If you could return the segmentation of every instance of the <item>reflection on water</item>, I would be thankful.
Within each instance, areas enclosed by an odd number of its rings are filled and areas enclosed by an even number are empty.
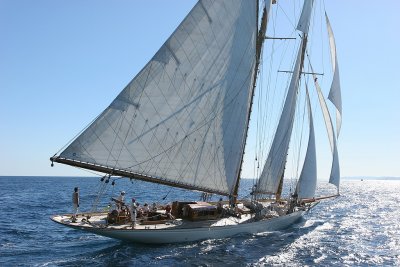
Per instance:
[[[356,266],[375,265],[394,266],[400,264],[400,195],[400,181],[343,181],[339,198],[321,202],[299,222],[287,230],[251,235],[244,235],[218,240],[208,240],[191,243],[163,245],[147,245],[131,244],[62,227],[49,220],[51,214],[70,212],[71,190],[78,185],[81,189],[82,210],[89,209],[98,189],[97,179],[89,178],[10,177],[0,177],[0,200],[2,204],[0,226],[0,265],[5,266],[23,265],[48,266],[75,266],[79,265],[104,266],[149,266],[156,265],[173,266],[200,265],[204,266],[249,265],[288,265],[293,266],[316,265]],[[99,207],[108,204],[109,196],[118,194],[120,190],[124,190],[142,202],[164,202],[179,199],[198,199],[200,194],[162,186],[119,180],[114,189],[110,187]],[[248,194],[253,182],[244,180],[241,186],[245,189],[243,195]],[[322,195],[331,191],[331,187],[321,183],[318,190]]]

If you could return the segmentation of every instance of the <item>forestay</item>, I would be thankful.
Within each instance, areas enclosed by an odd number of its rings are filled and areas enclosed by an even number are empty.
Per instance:
[[[176,186],[223,194],[231,194],[238,176],[248,117],[254,74],[257,27],[257,1],[241,0],[219,1],[204,0],[198,2],[184,20],[151,60],[92,124],[62,152],[59,158],[84,163],[86,168],[104,167],[111,175],[114,169],[132,173],[132,177],[148,177],[150,181],[169,184]]]

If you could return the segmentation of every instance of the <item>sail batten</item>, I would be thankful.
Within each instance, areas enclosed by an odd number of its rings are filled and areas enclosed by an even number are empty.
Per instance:
[[[87,166],[106,166],[106,171],[119,169],[127,173],[142,174],[157,184],[165,180],[172,184],[184,185],[195,190],[216,191],[222,194],[231,194],[236,184],[244,141],[246,137],[247,121],[250,108],[256,61],[257,19],[257,1],[221,1],[203,0],[198,2],[170,37],[150,61],[124,89],[101,115],[61,153],[59,157],[78,162],[85,162]]]

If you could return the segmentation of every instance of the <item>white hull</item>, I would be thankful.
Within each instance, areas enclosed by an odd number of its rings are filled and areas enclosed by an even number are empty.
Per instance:
[[[70,227],[90,232],[95,234],[130,242],[154,244],[173,243],[189,242],[194,241],[208,239],[217,239],[229,237],[240,234],[252,234],[277,230],[287,228],[298,220],[307,211],[298,211],[288,215],[252,222],[246,222],[233,225],[202,227],[182,227],[182,226],[162,228],[158,229],[155,225],[150,229],[140,228],[132,229],[129,227],[114,228],[104,227],[95,227],[66,222],[66,221],[58,219],[60,217],[54,216],[52,219],[57,222]]]

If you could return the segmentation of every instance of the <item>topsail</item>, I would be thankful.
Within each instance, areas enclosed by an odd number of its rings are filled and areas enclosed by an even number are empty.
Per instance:
[[[298,22],[297,29],[298,30],[306,34],[308,34],[310,21],[311,21],[311,15],[312,9],[314,2],[314,0],[305,0],[300,18]]]
[[[340,177],[340,171],[336,138],[334,132],[334,130],[330,114],[326,102],[319,85],[315,73],[314,75],[314,81],[318,96],[321,108],[325,122],[329,140],[331,146],[332,154],[332,158],[333,156],[329,182],[332,184],[336,185],[339,191]]]
[[[328,31],[330,48],[331,54],[331,58],[332,66],[334,74],[329,94],[328,98],[335,106],[337,110],[336,115],[337,113],[337,136],[339,136],[340,131],[341,127],[342,115],[342,107],[341,92],[340,85],[339,68],[337,59],[335,39],[334,38],[333,31],[331,27],[330,22],[326,13],[325,14],[327,27]]]

